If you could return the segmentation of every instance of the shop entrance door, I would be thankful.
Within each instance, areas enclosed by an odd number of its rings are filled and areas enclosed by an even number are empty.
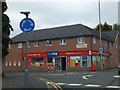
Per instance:
[[[61,57],[62,65],[62,70],[66,70],[66,57]]]
[[[55,71],[59,71],[61,70],[61,58],[59,57],[55,57]],[[60,70],[58,70],[58,69],[59,69]]]

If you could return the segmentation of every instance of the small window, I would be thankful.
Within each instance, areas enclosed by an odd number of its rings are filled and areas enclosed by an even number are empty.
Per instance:
[[[92,41],[93,39],[93,44],[96,44],[96,38],[94,36],[93,38]]]
[[[8,44],[9,50],[11,48],[11,44]]]
[[[22,48],[22,43],[18,43],[18,48]]]
[[[82,37],[78,37],[78,40],[77,38],[78,43],[85,43],[85,37],[83,35]]]
[[[52,40],[47,40],[46,42],[46,46],[52,46]]]
[[[61,38],[60,41],[60,45],[65,45],[66,43],[66,38]]]
[[[18,66],[21,66],[21,62],[18,62]]]
[[[105,41],[105,46],[107,46],[107,41]]]
[[[116,44],[116,48],[118,48],[118,44]]]
[[[28,47],[30,47],[30,42],[28,42]]]
[[[34,47],[39,47],[39,41],[35,41],[34,43]]]
[[[112,43],[110,41],[109,43],[109,47],[112,47]]]

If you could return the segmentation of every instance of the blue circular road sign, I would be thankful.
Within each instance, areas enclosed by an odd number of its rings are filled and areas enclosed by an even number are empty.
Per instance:
[[[20,23],[20,29],[24,32],[29,32],[33,31],[33,30],[35,26],[35,25],[34,21],[30,18],[24,18]]]

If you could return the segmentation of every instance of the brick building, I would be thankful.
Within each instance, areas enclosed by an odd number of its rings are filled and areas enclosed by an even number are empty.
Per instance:
[[[70,71],[73,70],[78,70],[80,71],[85,69],[90,70],[91,70],[92,65],[96,65],[97,70],[99,70],[101,66],[101,60],[99,54],[99,47],[100,49],[99,40],[99,32],[96,30],[90,28],[81,24],[78,24],[74,25],[64,26],[52,28],[39,30],[36,30],[32,32],[28,33],[28,37],[29,41],[28,46],[28,66],[30,71],[47,71],[48,66],[50,70],[52,70],[56,71],[59,65],[60,70]],[[103,68],[106,69],[113,68],[117,67],[120,61],[120,33],[116,31],[112,31],[110,32],[102,32],[102,46],[104,50],[104,54],[102,58]],[[6,58],[5,64],[6,68],[6,71],[23,71],[24,69],[24,64],[26,59],[25,42],[25,33],[22,33],[12,38],[12,43],[9,44],[9,53]]]

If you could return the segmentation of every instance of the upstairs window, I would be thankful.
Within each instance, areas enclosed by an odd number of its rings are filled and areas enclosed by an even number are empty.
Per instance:
[[[9,42],[8,46],[10,50],[11,47],[11,44]]]
[[[110,41],[109,43],[109,47],[112,47],[112,45]]]
[[[66,43],[66,38],[61,38],[60,41],[60,45],[65,45]]]
[[[105,41],[105,46],[107,46],[107,41]]]
[[[52,40],[47,40],[46,42],[46,46],[52,46]]]
[[[34,43],[34,47],[39,47],[39,41],[35,41]]]
[[[93,44],[96,44],[96,37],[94,37],[92,38]]]
[[[116,48],[118,48],[118,44],[116,44]]]
[[[30,47],[30,42],[28,42],[28,47]]]
[[[83,36],[79,37],[78,36],[77,42],[80,43],[85,43],[85,37]]]
[[[22,43],[18,43],[18,48],[22,48]]]

